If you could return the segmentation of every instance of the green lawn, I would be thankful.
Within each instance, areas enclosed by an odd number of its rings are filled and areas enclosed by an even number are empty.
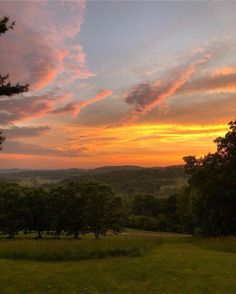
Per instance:
[[[102,259],[95,259],[76,261],[52,262],[48,262],[28,260],[20,260],[0,259],[0,293],[93,293],[105,293],[109,294],[118,293],[186,293],[190,294],[197,293],[236,293],[236,254],[207,249],[199,247],[195,241],[193,244],[189,238],[167,238],[147,255],[140,257],[117,257]]]

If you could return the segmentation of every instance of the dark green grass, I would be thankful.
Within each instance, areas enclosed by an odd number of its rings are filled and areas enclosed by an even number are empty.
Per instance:
[[[0,294],[11,293],[27,294],[32,293],[71,293],[88,294],[92,293],[105,294],[134,294],[138,293],[153,294],[201,294],[209,293],[215,294],[222,293],[227,294],[236,293],[236,254],[203,249],[199,247],[195,246],[187,241],[181,243],[172,241],[164,242],[153,250],[147,255],[139,257],[126,257],[59,262],[46,262],[30,260],[18,260],[0,259]]]
[[[55,244],[60,244],[58,248],[59,252],[64,248],[77,248],[77,243],[84,248],[91,246],[89,250],[95,251],[99,248],[103,250],[122,246],[128,243],[131,248],[134,244],[140,248],[147,248],[146,254],[135,257],[128,255],[114,258],[110,256],[106,258],[96,258],[84,260],[71,260],[61,261],[48,261],[24,259],[14,259],[0,258],[0,294],[11,293],[23,294],[32,293],[71,293],[88,294],[92,293],[105,294],[134,294],[138,293],[153,294],[205,294],[236,293],[236,253],[217,251],[226,247],[221,244],[230,244],[234,247],[235,238],[219,238],[217,243],[222,245],[216,250],[210,250],[209,244],[215,244],[213,239],[185,238],[178,237],[166,238],[162,237],[154,247],[149,242],[153,242],[153,233],[129,231],[130,236],[119,236],[107,237],[98,241],[90,238],[78,241],[68,240],[45,240],[41,241],[31,240],[0,241],[0,247],[7,249],[5,244],[13,244],[20,241],[20,247],[27,243],[30,248],[34,248],[38,252],[40,244],[46,244],[44,248],[51,255],[53,251],[57,252]],[[11,245],[15,250],[17,245]],[[52,249],[48,249],[51,243]]]
[[[236,253],[236,237],[234,236],[230,237],[226,237],[212,238],[193,238],[192,240],[193,244],[194,244],[202,248],[207,249],[215,250],[219,251],[226,252]]]
[[[162,242],[156,238],[130,237],[124,237],[120,236],[118,237],[112,236],[114,237],[107,237],[100,240],[95,240],[90,238],[86,238],[81,240],[34,240],[30,239],[20,240],[21,239],[13,240],[4,240],[0,241],[0,258],[17,259],[26,259],[47,261],[72,260],[79,260],[95,258],[103,258],[119,256],[128,256],[132,257],[137,256],[141,256],[148,253]]]

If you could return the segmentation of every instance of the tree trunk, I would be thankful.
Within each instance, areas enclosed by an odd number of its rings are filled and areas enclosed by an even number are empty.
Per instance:
[[[81,239],[79,236],[79,232],[74,232],[74,239]]]
[[[38,239],[42,239],[42,232],[40,231],[38,231]]]
[[[97,241],[100,237],[100,229],[98,228],[96,229],[95,230],[94,234],[95,232],[95,237]]]
[[[11,232],[9,232],[8,240],[9,239],[13,239],[14,238],[14,234]]]

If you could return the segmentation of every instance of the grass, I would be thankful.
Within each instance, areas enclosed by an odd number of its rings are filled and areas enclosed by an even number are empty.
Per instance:
[[[140,256],[146,254],[157,246],[161,241],[156,238],[145,238],[137,237],[133,238],[125,237],[109,237],[99,240],[90,239],[88,238],[80,240],[32,240],[28,239],[22,240],[19,239],[15,240],[2,240],[0,243],[0,258],[17,259],[26,259],[47,261],[72,260],[81,260],[95,258],[103,258],[119,256],[131,256],[129,257]]]
[[[162,242],[160,243],[146,254],[139,257],[124,256],[115,258],[92,259],[75,261],[50,261],[46,262],[26,259],[18,260],[8,259],[4,258],[0,259],[0,293],[15,293],[19,294],[36,293],[72,293],[91,294],[95,293],[102,294],[134,294],[138,293],[153,294],[184,294],[221,293],[232,294],[236,293],[236,254],[207,249],[200,246],[196,246],[196,239],[193,243],[191,238],[182,238],[178,237],[166,238],[162,237]],[[141,233],[132,231],[129,237],[120,236],[114,237],[115,242],[123,242],[124,239],[133,239],[135,243],[139,238]],[[144,235],[141,242],[148,242],[148,236]],[[101,241],[92,240],[95,244],[102,244],[105,239]],[[81,240],[81,244],[88,244],[86,240]],[[0,247],[5,242],[10,241],[0,241]],[[150,233],[150,239],[153,240],[153,233]],[[113,236],[106,239],[112,240]],[[117,241],[120,237],[123,241]],[[27,242],[32,240],[21,240]]]
[[[194,244],[204,249],[208,249],[220,251],[225,252],[229,252],[236,253],[236,237],[235,237],[231,237],[210,238],[193,238],[193,244]]]

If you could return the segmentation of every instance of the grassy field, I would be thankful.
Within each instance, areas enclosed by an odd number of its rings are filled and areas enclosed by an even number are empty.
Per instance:
[[[42,240],[25,239],[9,240],[2,240],[0,243],[0,258],[17,259],[23,259],[47,261],[59,261],[92,259],[112,257],[125,256],[135,257],[147,254],[153,249],[157,247],[161,242],[160,238],[148,237],[138,237],[131,238],[123,236],[114,236],[101,239],[102,240],[95,240],[91,238],[86,238],[79,240],[54,240],[50,239]]]
[[[166,238],[166,235],[162,235],[158,234],[162,241],[150,249],[147,254],[137,257],[132,257],[128,256],[74,261],[54,261],[16,260],[4,258],[0,259],[0,293],[105,293],[109,294],[118,293],[187,293],[236,293],[236,253],[222,252],[218,246],[214,251],[212,247],[208,249],[209,245],[215,242],[211,238],[209,242],[204,239],[205,245],[198,240],[186,237],[178,237]],[[139,239],[145,232],[140,232],[130,231],[126,238]],[[227,239],[226,243],[229,242],[234,246],[235,238]],[[147,233],[145,233],[144,241],[149,243]],[[154,233],[150,233],[150,239],[153,240]],[[117,236],[116,240],[120,238],[124,240],[124,236]],[[94,241],[97,245],[101,241]],[[122,242],[124,241],[111,241],[114,242]],[[23,242],[33,242],[27,240]]]
[[[236,237],[224,237],[220,238],[206,238],[208,239],[202,238],[193,238],[193,244],[194,244],[204,249],[208,249],[220,251],[225,252],[229,252],[236,253]]]

